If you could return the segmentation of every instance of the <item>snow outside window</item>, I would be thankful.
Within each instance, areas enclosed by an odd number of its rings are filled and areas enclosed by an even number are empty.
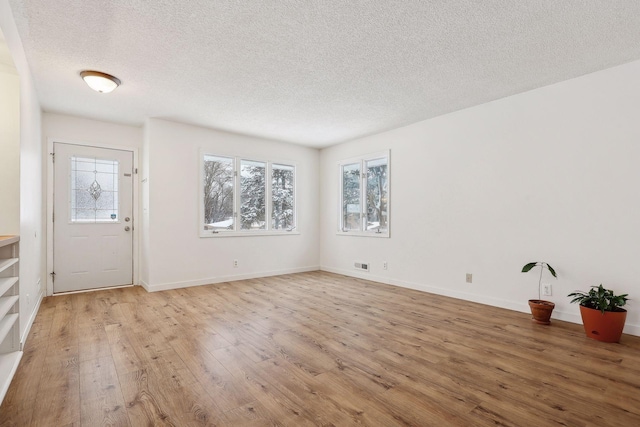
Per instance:
[[[290,164],[215,155],[202,152],[201,185],[201,224],[200,233],[201,237],[271,234],[280,234],[294,231],[296,225],[295,196],[295,166]]]

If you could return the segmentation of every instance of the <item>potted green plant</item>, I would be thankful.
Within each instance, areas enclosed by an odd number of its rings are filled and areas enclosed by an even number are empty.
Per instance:
[[[590,338],[604,342],[619,342],[623,331],[626,319],[627,311],[621,307],[625,305],[629,299],[627,298],[628,294],[617,295],[611,290],[605,289],[601,283],[599,286],[592,286],[588,292],[578,291],[569,294],[568,297],[573,297],[570,303],[578,303],[580,307],[580,311],[586,335]]]
[[[536,266],[540,266],[540,272],[538,290],[538,299],[532,299],[528,301],[531,310],[533,323],[549,325],[552,312],[555,306],[553,302],[541,300],[541,284],[543,272],[546,267],[554,278],[558,278],[554,269],[546,262],[530,262],[521,269],[523,273],[528,272]]]

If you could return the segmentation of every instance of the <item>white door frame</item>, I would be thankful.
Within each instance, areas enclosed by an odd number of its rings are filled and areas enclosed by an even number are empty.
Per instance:
[[[62,138],[48,138],[47,141],[47,194],[46,207],[47,211],[46,244],[46,295],[49,296],[53,295],[53,282],[51,274],[53,270],[53,219],[54,197],[54,178],[53,149],[54,143],[61,143],[66,144],[117,150],[133,152],[133,159],[134,177],[133,182],[133,250],[132,254],[133,262],[133,285],[139,285],[138,275],[139,255],[139,231],[141,228],[140,224],[139,205],[138,152],[138,148],[70,140]]]

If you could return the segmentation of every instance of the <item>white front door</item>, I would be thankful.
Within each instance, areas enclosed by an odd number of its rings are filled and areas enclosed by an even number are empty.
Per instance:
[[[133,153],[129,151],[59,143],[54,143],[54,216],[53,261],[54,271],[53,292],[57,293],[132,284],[133,268],[133,199]]]

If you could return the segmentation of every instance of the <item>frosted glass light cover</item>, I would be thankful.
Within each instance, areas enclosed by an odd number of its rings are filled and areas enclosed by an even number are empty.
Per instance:
[[[98,92],[103,93],[107,93],[111,92],[121,84],[120,80],[115,77],[108,74],[103,73],[95,71],[84,71],[79,74],[90,88]]]

